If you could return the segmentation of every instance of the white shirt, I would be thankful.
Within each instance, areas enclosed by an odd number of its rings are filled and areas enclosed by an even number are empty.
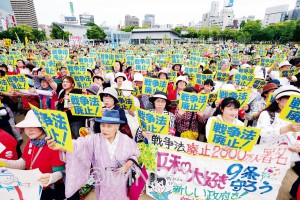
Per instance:
[[[276,111],[275,116],[273,123],[271,125],[271,118],[268,112],[269,111],[262,111],[260,115],[257,124],[257,128],[261,129],[260,137],[261,136],[260,144],[264,144],[279,138],[283,136],[283,135],[280,134],[280,128],[281,128],[291,123],[289,122],[279,118],[280,113],[279,115]],[[300,134],[298,133],[289,132],[286,134],[291,140],[291,142],[296,139],[296,136]]]
[[[279,80],[281,85],[290,85],[290,80],[289,80],[285,77],[278,77],[280,76],[280,72],[278,71],[272,71],[269,75],[269,77],[273,79],[277,79]],[[292,76],[292,82],[298,81],[296,80],[298,79],[294,76]]]
[[[106,138],[105,141],[107,145],[110,159],[114,159],[112,158],[114,157],[117,146],[117,145],[119,138],[119,132],[117,132],[115,138],[113,142],[111,144]]]

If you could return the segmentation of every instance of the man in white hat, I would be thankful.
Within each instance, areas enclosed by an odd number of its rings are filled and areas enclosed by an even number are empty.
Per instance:
[[[287,70],[289,70],[290,69],[292,65],[287,60],[280,63],[279,64],[279,71],[275,71],[274,69],[275,65],[267,70],[270,78],[273,79],[277,79],[279,80],[281,85],[290,85],[290,82],[296,82],[297,80],[296,76],[284,77],[279,77],[280,73],[280,71]]]

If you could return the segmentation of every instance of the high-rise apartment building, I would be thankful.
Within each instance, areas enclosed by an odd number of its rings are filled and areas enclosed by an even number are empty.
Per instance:
[[[25,24],[30,26],[34,28],[38,28],[38,23],[35,9],[33,0],[10,0],[13,12],[14,12],[15,17],[17,24]]]

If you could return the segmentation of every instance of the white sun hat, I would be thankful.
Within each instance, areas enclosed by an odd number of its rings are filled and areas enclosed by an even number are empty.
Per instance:
[[[20,128],[33,127],[42,127],[41,124],[36,116],[33,111],[34,110],[29,110],[26,115],[24,120],[15,125],[16,128]]]

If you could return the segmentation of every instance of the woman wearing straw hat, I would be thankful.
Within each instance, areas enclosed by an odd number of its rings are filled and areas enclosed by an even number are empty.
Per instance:
[[[18,160],[14,160],[0,159],[0,160],[6,164],[8,168],[19,169],[24,170],[39,169],[42,173],[42,175],[39,180],[40,180],[43,187],[43,190],[41,198],[42,200],[51,199],[64,199],[64,185],[62,180],[64,167],[64,162],[61,161],[59,157],[59,152],[52,150],[46,145],[47,143],[45,139],[46,136],[38,119],[32,110],[29,110],[25,117],[25,119],[16,125],[17,128],[22,129],[29,139],[25,146],[24,151],[22,157]]]
[[[106,200],[110,199],[115,200],[128,200],[127,191],[127,184],[129,173],[127,173],[131,168],[133,163],[130,159],[137,160],[140,154],[136,143],[131,139],[119,131],[120,125],[125,123],[125,121],[121,120],[118,110],[105,110],[102,117],[95,120],[100,123],[101,133],[89,135],[72,141],[74,152],[67,152],[62,156],[66,162],[66,197],[72,196],[76,191],[82,187],[90,177],[91,164],[93,167],[93,172],[95,184],[96,199]],[[53,139],[48,141],[49,148],[63,151],[65,150],[55,147],[55,142]]]

